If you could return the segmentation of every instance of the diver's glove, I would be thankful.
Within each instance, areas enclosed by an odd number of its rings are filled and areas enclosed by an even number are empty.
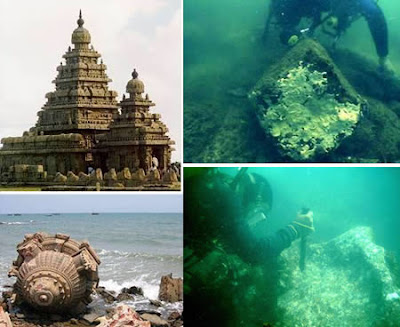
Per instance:
[[[314,232],[313,219],[313,211],[309,211],[306,213],[299,212],[296,219],[295,219],[289,227],[294,228],[297,233],[299,237],[304,237],[308,235],[313,232]]]

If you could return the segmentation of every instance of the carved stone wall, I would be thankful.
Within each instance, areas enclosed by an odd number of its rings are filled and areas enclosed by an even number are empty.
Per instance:
[[[155,105],[147,94],[143,96],[145,88],[144,83],[138,79],[138,74],[135,69],[126,88],[129,97],[124,96],[119,105],[116,100],[117,92],[108,89],[109,78],[105,72],[107,68],[101,59],[101,55],[90,45],[91,35],[83,26],[84,21],[80,16],[77,27],[72,35],[72,45],[64,55],[65,63],[61,63],[57,68],[58,74],[54,81],[56,87],[55,91],[46,94],[47,101],[38,115],[38,123],[21,137],[9,137],[2,140],[3,146],[0,150],[0,181],[19,181],[25,179],[31,181],[36,178],[28,177],[27,172],[15,176],[15,166],[43,166],[43,176],[37,176],[36,180],[53,180],[58,173],[66,175],[70,172],[76,175],[97,169],[107,171],[113,168],[120,171],[127,167],[132,172],[142,169],[147,175],[154,167],[162,172],[167,170],[171,162],[171,153],[174,142],[167,136],[168,128],[160,119],[160,114],[150,112],[150,108]],[[121,112],[117,111],[120,105]],[[157,162],[156,168],[153,162]]]

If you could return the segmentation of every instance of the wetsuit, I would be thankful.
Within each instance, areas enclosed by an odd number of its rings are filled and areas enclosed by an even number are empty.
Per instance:
[[[276,303],[276,294],[275,289],[277,277],[276,257],[298,236],[294,228],[286,227],[268,236],[256,240],[246,230],[245,224],[240,221],[243,211],[242,200],[230,185],[231,179],[224,174],[204,175],[189,178],[185,178],[184,214],[185,242],[185,308],[184,317],[186,325],[207,326],[240,326],[261,325],[263,321],[272,321],[274,308]],[[262,282],[260,288],[255,287],[257,280]],[[256,275],[259,270],[262,277]]]
[[[339,34],[342,34],[359,15],[363,16],[367,22],[376,47],[377,54],[382,58],[388,56],[388,32],[386,20],[382,11],[375,0],[278,0],[274,0],[272,8],[274,15],[282,29],[280,37],[282,42],[286,44],[291,35],[299,35],[299,31],[295,29],[303,17],[311,18],[313,22],[312,30],[321,23],[321,14],[325,12],[330,13],[338,18],[338,25],[337,29]]]

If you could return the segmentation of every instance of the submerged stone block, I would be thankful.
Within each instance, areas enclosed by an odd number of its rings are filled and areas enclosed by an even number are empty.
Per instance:
[[[256,109],[257,116],[261,125],[268,137],[272,138],[282,155],[293,161],[313,161],[337,148],[345,137],[351,135],[355,126],[358,122],[363,104],[362,100],[335,65],[323,47],[313,40],[308,39],[301,42],[292,49],[276,64],[267,71],[250,93],[249,97]]]
[[[326,243],[310,245],[307,249],[306,266],[303,272],[298,268],[299,258],[299,246],[295,243],[289,248],[282,252],[280,259],[282,268],[279,282],[282,292],[278,300],[278,304],[280,315],[280,323],[284,326],[395,326],[400,319],[400,286],[396,281],[395,274],[388,265],[386,249],[374,243],[372,231],[369,227],[357,227]]]

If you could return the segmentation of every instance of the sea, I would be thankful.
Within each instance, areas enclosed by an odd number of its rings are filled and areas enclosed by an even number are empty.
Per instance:
[[[259,174],[264,177],[271,186],[273,197],[273,202],[268,223],[269,232],[273,232],[292,222],[295,218],[298,211],[304,208],[308,208],[314,212],[314,223],[316,231],[311,236],[312,241],[316,243],[326,242],[353,228],[360,226],[368,226],[372,228],[376,242],[387,250],[394,252],[400,257],[400,245],[398,233],[400,229],[400,168],[396,167],[278,167],[264,168],[250,167],[247,172]],[[221,172],[236,176],[237,168],[218,168]]]
[[[14,280],[7,277],[7,273],[12,261],[17,258],[16,245],[22,241],[26,233],[45,232],[50,234],[65,233],[78,240],[88,240],[101,259],[101,265],[99,266],[100,286],[104,286],[108,290],[118,292],[124,287],[137,286],[143,288],[145,299],[157,299],[158,295],[161,276],[172,273],[173,277],[183,277],[183,251],[182,247],[183,233],[182,213],[92,213],[72,214],[68,213],[36,214],[16,214],[0,216],[0,290],[4,290],[4,286],[13,284]]]
[[[195,188],[196,179],[192,180],[185,202],[186,206],[192,208],[203,202],[198,212],[185,212],[185,220],[200,218],[202,225],[210,224],[215,232],[208,241],[206,235],[194,236],[188,256],[193,249],[205,257],[204,261],[187,261],[188,275],[197,276],[197,281],[186,279],[191,293],[186,295],[187,310],[205,303],[212,303],[208,306],[203,304],[205,313],[194,318],[205,320],[200,326],[207,326],[207,318],[220,319],[218,326],[291,326],[295,327],[308,326],[361,326],[399,326],[400,259],[400,167],[249,167],[247,173],[254,174],[254,180],[259,181],[262,177],[270,185],[272,192],[264,192],[272,206],[265,219],[259,221],[256,228],[242,228],[246,216],[240,216],[240,192],[236,198],[228,195],[229,187],[211,187],[207,193]],[[303,241],[296,240],[287,245],[287,249],[274,256],[275,245],[285,240],[285,227],[293,223],[302,208],[312,210],[315,230]],[[228,175],[233,178],[238,175],[238,167],[214,168],[211,176]],[[209,212],[210,202],[216,199],[214,220],[208,222],[201,212]],[[187,168],[184,173],[187,180],[196,174],[204,173],[204,168]],[[305,269],[299,268],[299,247],[301,243],[306,264]],[[359,230],[372,230],[371,245],[369,239],[363,239]],[[196,286],[204,280],[209,281],[204,288],[210,293],[202,292],[202,287],[190,288],[190,283]],[[226,232],[227,220],[234,226],[239,225],[240,230]],[[237,218],[229,208],[236,208]],[[198,313],[193,309],[188,319]],[[228,323],[219,317],[232,318]],[[263,183],[254,184],[254,191]],[[190,204],[190,194],[196,199]],[[242,238],[237,236],[247,233],[248,237]],[[252,198],[258,202],[258,194]],[[215,264],[219,260],[224,262],[220,265]],[[262,262],[253,262],[261,258]]]
[[[270,6],[272,2],[284,4],[293,7],[293,12],[302,12],[305,6],[314,1],[288,0],[201,0],[185,0],[184,13],[184,104],[185,127],[184,131],[185,153],[185,162],[276,162],[293,161],[273,152],[264,132],[254,114],[256,108],[248,101],[247,96],[256,84],[273,64],[277,63],[291,48],[280,40],[281,27],[272,19],[267,37],[263,39],[265,28],[270,12]],[[376,2],[383,13],[388,29],[389,54],[387,59],[393,75],[382,79],[376,75],[378,71],[378,57],[367,21],[362,15],[352,15],[353,22],[335,43],[333,37],[320,28],[311,36],[303,35],[315,39],[325,47],[343,74],[361,96],[381,100],[379,92],[385,92],[381,86],[392,78],[396,81],[400,79],[400,41],[399,37],[400,19],[400,5],[398,0],[363,1],[371,6]],[[358,133],[328,158],[319,159],[330,162],[341,162],[349,156],[361,159],[376,159],[382,162],[395,162],[400,160],[400,153],[397,145],[400,140],[399,98],[396,91],[388,97],[396,98],[394,103],[384,100],[379,104],[370,104],[370,111],[364,115]],[[333,7],[341,6],[350,11],[353,3],[361,3],[357,0],[333,0],[320,2],[331,3]],[[307,30],[311,22],[305,17],[294,30],[299,34]]]

